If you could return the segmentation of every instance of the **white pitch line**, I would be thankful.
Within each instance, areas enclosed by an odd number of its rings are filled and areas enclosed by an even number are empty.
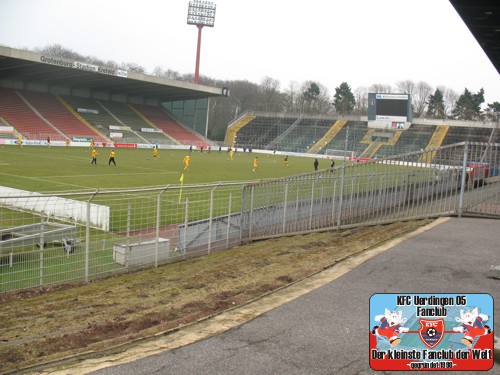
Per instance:
[[[84,177],[97,177],[104,176],[102,177],[115,176],[120,176],[124,175],[128,176],[135,175],[149,175],[152,173],[150,172],[146,172],[142,173],[114,173],[99,175],[100,174],[95,174],[73,175],[53,176],[51,177],[61,178],[65,178]],[[158,175],[165,174],[181,174],[181,172],[165,171],[161,171],[155,170],[155,171]]]
[[[41,178],[34,177],[30,177],[19,175],[10,174],[4,173],[0,173],[0,175],[2,175],[19,178],[31,180],[44,182],[49,183],[53,183],[51,184],[57,183],[57,184],[70,186],[82,188],[92,188],[92,187],[74,184],[65,183],[61,183],[57,181],[48,180]]]

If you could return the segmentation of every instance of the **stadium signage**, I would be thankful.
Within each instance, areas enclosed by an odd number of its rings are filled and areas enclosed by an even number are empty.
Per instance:
[[[70,68],[73,66],[73,62],[69,61],[67,61],[61,58],[47,57],[46,57],[42,55],[40,58],[40,61],[44,63],[66,67]]]
[[[90,137],[72,137],[72,141],[77,142],[88,142],[92,141],[92,138]]]
[[[114,147],[119,148],[137,148],[137,144],[120,143],[114,143]]]
[[[120,139],[123,138],[123,133],[119,132],[110,132],[110,138],[116,139]]]
[[[79,113],[92,114],[99,114],[99,110],[97,109],[91,109],[81,108],[77,108],[77,112]]]
[[[84,63],[78,62],[74,62],[73,67],[73,68],[86,71],[97,72],[98,70],[98,66]]]
[[[0,133],[8,134],[12,134],[14,132],[14,128],[11,126],[0,126]]]
[[[114,125],[110,125],[109,128],[111,130],[121,130],[130,131],[131,129],[131,127],[127,126],[120,126]]]
[[[122,77],[128,77],[128,72],[124,70],[121,70],[107,67],[103,67],[96,65],[75,61],[69,61],[65,59],[56,57],[47,57],[42,55],[39,60],[43,63],[54,65],[86,71],[98,73],[102,74],[111,75]]]
[[[141,132],[145,132],[158,133],[163,133],[163,130],[159,129],[149,128],[141,128]]]
[[[409,96],[406,94],[376,94],[376,99],[385,99],[402,100],[408,100]]]

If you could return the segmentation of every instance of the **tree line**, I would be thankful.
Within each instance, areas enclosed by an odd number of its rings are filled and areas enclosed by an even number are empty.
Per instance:
[[[258,83],[241,80],[226,81],[200,75],[199,84],[216,87],[229,87],[230,97],[217,97],[209,99],[209,138],[216,140],[223,140],[227,125],[245,111],[280,112],[309,115],[367,115],[368,101],[368,93],[401,93],[410,94],[412,99],[413,113],[414,118],[450,119],[474,121],[499,121],[500,111],[500,101],[485,104],[483,88],[475,93],[465,88],[462,94],[444,86],[434,87],[423,81],[415,82],[411,80],[400,81],[393,85],[376,83],[366,87],[359,87],[353,90],[347,82],[341,82],[332,95],[327,88],[319,82],[307,81],[300,83],[292,81],[283,89],[279,80],[266,76]],[[76,60],[92,64],[146,74],[145,68],[135,63],[117,63],[111,60],[106,61],[90,56],[83,56],[56,43],[42,48],[35,48],[37,53]],[[157,66],[149,75],[175,80],[194,82],[194,74],[184,74]]]

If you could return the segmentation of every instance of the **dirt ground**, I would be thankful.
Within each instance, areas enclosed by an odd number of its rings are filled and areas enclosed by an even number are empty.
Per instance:
[[[28,291],[0,295],[0,373],[8,373],[48,363],[79,354],[98,352],[128,342],[152,336],[159,333],[172,332],[185,325],[247,303],[264,295],[315,274],[344,260],[430,223],[433,220],[420,220],[347,230],[293,236],[257,242],[196,259],[114,277],[82,285],[63,286],[41,291]]]

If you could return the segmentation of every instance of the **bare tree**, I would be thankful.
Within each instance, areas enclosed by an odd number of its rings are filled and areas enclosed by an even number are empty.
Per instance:
[[[121,66],[124,70],[128,70],[130,72],[141,73],[145,73],[145,68],[141,66],[136,63],[130,62],[126,63],[125,63]]]
[[[279,80],[274,79],[270,77],[266,76],[261,80],[260,89],[260,93],[262,106],[264,111],[275,112],[279,112],[283,110],[283,94],[281,94],[279,90],[280,86]]]
[[[392,86],[390,85],[376,83],[369,86],[369,92],[372,93],[391,93],[392,89]]]
[[[364,87],[358,87],[355,91],[354,93],[356,101],[355,109],[354,110],[357,114],[362,115],[367,115],[368,101],[368,88]]]
[[[460,95],[452,89],[444,87],[439,87],[442,92],[443,92],[444,106],[445,112],[447,116],[451,116],[451,113]]]
[[[157,77],[174,80],[181,80],[182,76],[176,71],[169,69],[165,70],[161,67],[160,66],[156,66],[153,70],[151,74]]]
[[[414,82],[410,80],[406,80],[404,81],[400,81],[396,83],[396,88],[399,93],[403,93],[410,94],[413,98],[414,93],[416,89],[416,86]]]
[[[299,113],[300,111],[300,87],[297,81],[290,81],[287,89],[285,93],[284,102],[284,109],[286,112]]]
[[[432,87],[428,83],[423,81],[419,81],[416,85],[414,96],[413,94],[412,97],[413,110],[414,114],[417,118],[422,116],[425,112],[427,103],[429,97],[432,93]]]
[[[86,59],[81,55],[67,48],[66,48],[59,44],[52,44],[46,46],[42,48],[35,48],[35,52],[41,54],[48,55],[56,57],[59,57],[86,62]]]

